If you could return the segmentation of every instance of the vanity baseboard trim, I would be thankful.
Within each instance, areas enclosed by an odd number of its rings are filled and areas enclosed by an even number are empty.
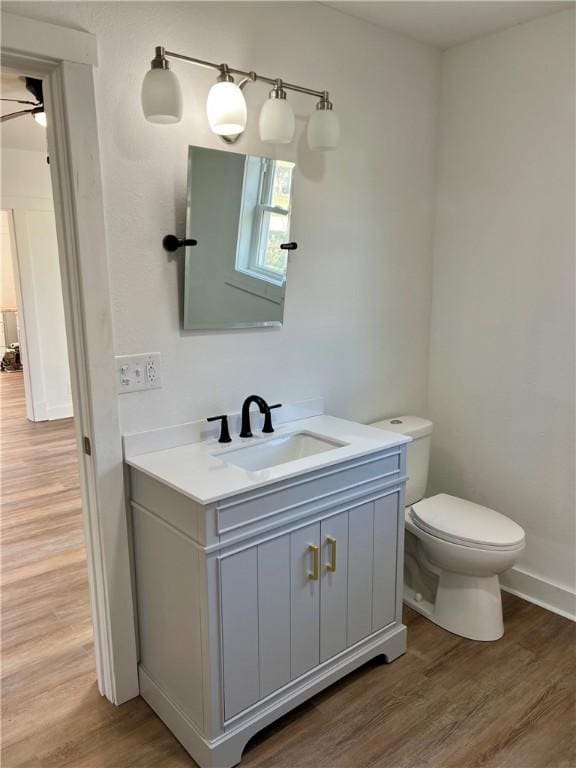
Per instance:
[[[365,644],[355,652],[350,650],[342,657],[326,662],[324,668],[316,670],[315,674],[263,709],[259,708],[253,715],[242,713],[227,722],[225,732],[211,741],[206,739],[192,722],[140,665],[139,669],[140,693],[144,699],[203,768],[231,768],[240,762],[245,747],[250,738],[269,724],[375,657],[384,655],[388,664],[406,651],[406,627],[401,624],[395,624]]]

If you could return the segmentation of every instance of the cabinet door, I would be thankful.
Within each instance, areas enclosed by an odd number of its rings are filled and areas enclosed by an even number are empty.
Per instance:
[[[372,631],[376,631],[393,621],[395,617],[396,601],[396,577],[398,521],[400,511],[400,492],[390,494],[374,501],[373,585],[372,598],[373,603],[372,612]]]
[[[290,665],[290,598],[291,584],[290,561],[290,536],[287,534],[258,545],[258,611],[260,678],[260,697],[264,697],[289,682],[291,678]]]
[[[291,570],[290,565],[290,535],[284,535],[221,559],[221,611],[223,655],[224,703],[226,720],[290,681],[290,615]]]
[[[300,529],[290,534],[291,570],[291,678],[295,679],[319,663],[320,575],[320,524],[316,523]]]
[[[400,494],[394,493],[222,558],[220,564],[222,646],[225,718],[229,719],[257,701],[393,621],[395,617],[398,515]]]
[[[345,649],[347,645],[348,579],[348,512],[343,512],[321,522],[321,594],[320,603],[321,607],[320,630],[320,662],[325,661]]]
[[[348,646],[360,641],[372,632],[373,571],[374,521],[375,502],[369,502],[349,511],[349,536],[348,591]]]
[[[222,646],[225,716],[228,719],[257,701],[259,697],[259,654],[258,631],[258,585],[257,548],[254,547],[222,559],[220,563]]]

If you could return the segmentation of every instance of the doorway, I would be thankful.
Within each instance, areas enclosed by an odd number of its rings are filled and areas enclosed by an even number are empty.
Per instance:
[[[42,80],[46,120],[61,275],[68,342],[75,431],[81,490],[98,691],[114,703],[122,703],[138,694],[137,658],[120,428],[118,419],[110,293],[105,232],[94,77],[99,51],[95,35],[2,11],[2,64],[6,71]]]
[[[22,370],[19,339],[20,331],[18,324],[18,318],[13,259],[11,217],[8,211],[0,210],[0,372],[9,371],[17,372]]]
[[[0,139],[2,190],[0,202],[1,263],[0,384],[0,513],[2,562],[2,702],[4,712],[18,712],[20,717],[4,719],[3,738],[18,741],[18,729],[38,715],[35,709],[51,690],[65,683],[93,695],[98,690],[83,517],[78,447],[73,412],[60,268],[45,126],[36,122],[21,103],[30,99],[24,74],[0,72],[2,99],[13,98],[17,101],[1,101],[2,115],[22,110],[22,114],[2,124]]]
[[[32,421],[54,420],[72,416],[72,399],[54,206],[47,145],[45,113],[33,105],[44,102],[42,80],[10,72],[0,71],[1,102],[3,119],[0,140],[2,155],[2,187],[0,200],[2,233],[2,308],[5,329],[17,327],[17,339],[7,339],[12,348],[4,353],[2,370],[12,370],[11,359],[17,356],[23,371],[27,417]]]

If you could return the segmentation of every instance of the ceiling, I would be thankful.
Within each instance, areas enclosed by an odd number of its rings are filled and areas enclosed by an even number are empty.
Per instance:
[[[46,151],[47,146],[46,129],[41,126],[29,115],[24,115],[0,125],[0,145],[6,148],[21,149],[37,151]],[[2,71],[0,75],[0,90],[2,98],[11,98],[29,100],[33,100],[33,96],[26,90],[23,77],[19,75]],[[6,114],[17,111],[27,109],[27,105],[21,105],[10,102],[0,102],[0,114]]]
[[[406,0],[389,2],[384,1],[366,2],[325,2],[324,4],[344,13],[441,49],[445,49],[496,32],[532,19],[574,7],[575,3],[567,0],[558,2],[553,1],[527,2],[523,0],[510,0],[503,2],[496,0],[464,0],[430,1],[426,2]]]

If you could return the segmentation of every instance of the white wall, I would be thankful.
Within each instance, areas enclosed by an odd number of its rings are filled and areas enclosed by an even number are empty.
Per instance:
[[[0,208],[12,211],[15,241],[18,258],[18,278],[20,299],[19,316],[26,388],[28,417],[36,421],[72,416],[71,392],[58,253],[49,168],[45,152],[2,148],[1,154],[1,187]]]
[[[16,301],[15,280],[14,276],[9,215],[8,211],[0,210],[0,311],[16,309]]]
[[[100,60],[96,78],[116,354],[161,351],[163,388],[120,397],[121,422],[125,432],[176,423],[238,409],[244,397],[254,391],[276,402],[323,394],[331,412],[365,421],[388,413],[424,410],[427,396],[427,363],[431,273],[431,247],[435,112],[440,56],[436,51],[315,3],[41,3],[4,3],[5,10],[84,29],[98,35]],[[279,149],[277,155],[297,162],[292,236],[300,244],[291,264],[283,328],[229,333],[187,333],[180,331],[178,263],[160,248],[163,234],[184,231],[187,145],[225,147],[208,129],[204,102],[215,73],[180,63],[173,64],[183,85],[186,108],[184,120],[174,127],[146,124],[140,108],[140,84],[158,43],[184,53],[274,75],[318,88],[329,87],[342,124],[342,142],[338,152],[310,153],[302,136],[306,115],[315,107],[314,100],[300,95],[289,96],[297,112],[298,137],[294,145]],[[269,89],[257,83],[245,89],[250,111],[248,133],[233,151],[262,154],[272,151],[257,138],[257,114]]]
[[[517,572],[507,578],[512,587],[567,611],[574,610],[574,600],[555,584],[574,590],[575,545],[574,454],[574,128],[574,14],[567,10],[447,51],[443,58],[443,68],[431,342],[430,414],[435,423],[432,458],[431,491],[443,490],[495,508],[525,527],[528,545]]]

